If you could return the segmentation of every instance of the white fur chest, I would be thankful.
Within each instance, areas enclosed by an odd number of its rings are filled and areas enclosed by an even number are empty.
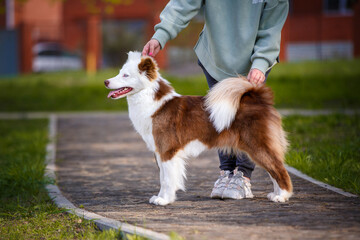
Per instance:
[[[147,146],[149,150],[155,152],[155,144],[152,132],[152,116],[158,108],[157,104],[153,100],[153,94],[147,91],[143,91],[136,94],[127,97],[129,112],[129,117],[136,131],[141,135]]]
[[[142,137],[146,144],[149,150],[155,152],[156,148],[154,138],[152,131],[153,127],[153,121],[152,117],[155,112],[164,104],[168,101],[176,96],[181,96],[175,92],[168,94],[159,100],[154,100],[155,89],[149,88],[151,89],[146,89],[133,95],[129,95],[127,98],[129,111],[129,117],[132,122],[135,129]]]

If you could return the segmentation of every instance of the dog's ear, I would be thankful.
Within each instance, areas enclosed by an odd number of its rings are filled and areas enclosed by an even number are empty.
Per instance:
[[[145,57],[141,59],[141,61],[138,66],[139,70],[140,74],[141,73],[145,72],[148,79],[152,81],[152,80],[156,80],[158,77],[158,73],[157,75],[158,69],[156,62],[151,58],[149,57]]]

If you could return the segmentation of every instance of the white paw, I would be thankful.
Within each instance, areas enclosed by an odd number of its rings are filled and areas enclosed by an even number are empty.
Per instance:
[[[149,201],[149,203],[156,205],[160,205],[163,206],[169,204],[170,202],[158,196],[152,196]]]
[[[287,198],[286,197],[281,195],[276,195],[273,191],[271,194],[270,192],[267,196],[270,201],[277,202],[285,202],[289,199]]]

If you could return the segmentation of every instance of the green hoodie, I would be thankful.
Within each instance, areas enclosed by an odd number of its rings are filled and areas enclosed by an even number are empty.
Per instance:
[[[161,22],[155,26],[155,33],[152,37],[158,41],[163,49],[167,41],[176,37],[181,30],[188,26],[190,21],[199,11],[203,6],[205,17],[205,24],[203,30],[200,34],[199,39],[194,49],[199,60],[212,77],[219,81],[229,77],[233,77],[239,74],[246,76],[251,69],[255,68],[260,70],[264,73],[275,64],[280,50],[281,31],[288,13],[288,0],[171,0],[164,9],[160,15]]]

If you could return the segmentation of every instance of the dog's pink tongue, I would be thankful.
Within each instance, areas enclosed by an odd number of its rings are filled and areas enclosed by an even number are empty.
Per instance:
[[[107,97],[108,98],[110,98],[114,93],[118,91],[119,90],[113,90],[115,91],[110,91]]]

